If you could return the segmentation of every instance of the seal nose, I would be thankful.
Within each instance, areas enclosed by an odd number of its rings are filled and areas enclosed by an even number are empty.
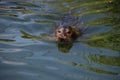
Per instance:
[[[61,34],[61,38],[63,39],[66,39],[66,36],[64,32]]]

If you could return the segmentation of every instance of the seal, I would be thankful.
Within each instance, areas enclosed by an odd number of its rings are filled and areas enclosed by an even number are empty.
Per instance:
[[[60,21],[58,26],[57,27],[55,31],[55,36],[58,41],[73,41],[77,39],[81,34],[81,31],[79,27],[77,27],[79,22],[78,17],[75,17],[70,14],[66,15],[63,15],[61,21]]]

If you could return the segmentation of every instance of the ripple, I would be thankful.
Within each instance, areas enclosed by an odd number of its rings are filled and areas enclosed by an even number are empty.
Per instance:
[[[5,37],[10,38],[8,37],[13,38],[17,35],[13,34],[0,34],[0,38],[7,38]]]
[[[53,70],[58,70],[60,69],[54,66],[44,66],[48,69]]]
[[[26,63],[22,62],[10,61],[3,61],[1,62],[5,64],[16,65],[28,65]]]
[[[115,72],[104,70],[100,68],[96,68],[89,65],[87,65],[79,63],[67,61],[63,60],[58,60],[61,62],[69,64],[73,66],[74,66],[88,70],[93,72],[105,74],[114,75],[118,75],[120,73],[116,72]]]
[[[23,51],[23,49],[15,48],[17,49],[13,48],[15,49],[10,48],[12,49],[0,48],[0,52],[18,52]]]
[[[39,74],[27,71],[18,71],[17,73],[28,76],[39,76]]]

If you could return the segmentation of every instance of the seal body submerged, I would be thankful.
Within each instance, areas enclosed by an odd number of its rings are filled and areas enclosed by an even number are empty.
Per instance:
[[[78,17],[75,17],[69,14],[67,15],[68,14],[64,15],[63,15],[60,22],[59,22],[55,31],[55,36],[58,41],[72,41],[77,39],[81,34],[81,32],[79,26],[78,27],[79,22]]]

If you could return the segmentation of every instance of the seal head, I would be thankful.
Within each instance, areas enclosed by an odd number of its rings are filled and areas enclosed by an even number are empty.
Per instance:
[[[60,27],[56,29],[56,31],[55,35],[58,40],[63,41],[67,41],[68,39],[68,42],[71,38],[73,32],[71,27],[69,26],[67,27],[63,26],[65,27]]]

